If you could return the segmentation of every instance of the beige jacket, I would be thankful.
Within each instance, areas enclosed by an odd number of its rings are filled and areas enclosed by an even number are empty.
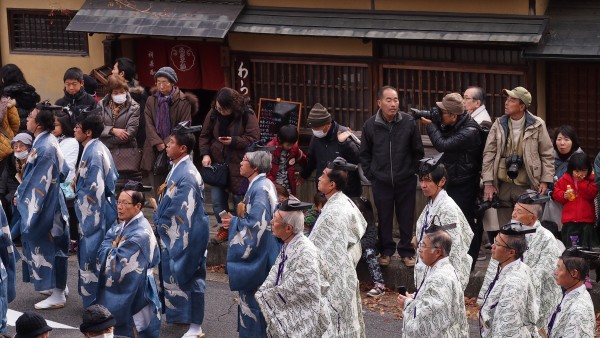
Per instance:
[[[523,141],[524,148],[523,153],[524,164],[532,189],[537,191],[541,182],[552,183],[554,174],[554,165],[553,146],[544,122],[541,118],[537,117],[526,111],[525,120],[525,129]],[[482,177],[484,184],[492,184],[498,189],[498,171],[500,162],[506,143],[508,132],[508,116],[504,115],[494,121],[488,136],[483,154]]]

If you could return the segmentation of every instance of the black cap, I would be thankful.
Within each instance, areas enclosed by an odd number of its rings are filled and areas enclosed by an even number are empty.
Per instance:
[[[532,204],[544,204],[551,199],[549,195],[542,195],[532,190],[527,190],[526,192],[520,195],[518,199],[518,203],[531,205]]]
[[[562,253],[561,257],[577,257],[582,258],[590,262],[597,261],[600,257],[600,253],[583,249],[582,247],[578,247],[574,246],[567,249]]]
[[[451,229],[455,229],[457,227],[456,223],[453,223],[449,224],[436,226],[432,226],[428,227],[425,231],[425,233],[430,234],[434,233],[438,231],[446,231]]]
[[[284,211],[302,211],[310,208],[313,205],[310,203],[302,202],[296,199],[290,198],[280,203],[279,210]]]
[[[80,326],[80,330],[82,333],[93,332],[100,332],[108,328],[112,327],[116,325],[116,320],[107,308],[99,304],[95,304],[90,306],[84,310],[82,317],[83,322]]]
[[[180,134],[193,133],[201,131],[202,127],[202,125],[195,126],[191,126],[191,121],[183,121],[178,124],[174,129],[173,127],[173,134]]]
[[[152,187],[150,186],[144,186],[141,182],[137,181],[131,180],[124,185],[123,190],[124,191],[130,191],[147,192],[152,191]]]
[[[347,162],[345,158],[339,157],[338,157],[334,159],[334,160],[327,163],[327,168],[330,169],[337,170],[354,171],[358,169],[358,166],[354,164]]]
[[[40,315],[34,312],[24,312],[16,321],[16,333],[15,338],[34,338],[44,333],[52,330],[52,327],[48,326],[46,320]]]
[[[264,151],[269,152],[274,150],[278,147],[274,146],[265,146],[259,141],[257,142],[256,142],[247,147],[246,152],[251,152]]]
[[[536,228],[530,227],[525,226],[522,222],[513,221],[511,222],[503,225],[500,230],[499,232],[503,234],[511,236],[515,236],[527,234],[536,232]]]
[[[61,106],[50,104],[52,103],[48,100],[44,100],[46,101],[42,101],[36,104],[36,109],[41,110],[61,111],[63,110],[63,107]]]
[[[440,153],[432,157],[426,158],[421,159],[418,171],[418,174],[420,177],[426,175],[430,173],[441,163],[441,159],[444,153]]]

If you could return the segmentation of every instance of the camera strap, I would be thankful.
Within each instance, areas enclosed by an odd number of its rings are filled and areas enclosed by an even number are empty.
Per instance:
[[[525,126],[525,115],[523,118],[522,124],[519,135],[517,145],[514,144],[515,137],[514,136],[513,123],[509,117],[508,124],[509,131],[508,135],[508,139],[506,143],[506,147],[505,158],[511,155],[516,154],[522,157],[523,155],[523,149],[522,144],[524,136]]]

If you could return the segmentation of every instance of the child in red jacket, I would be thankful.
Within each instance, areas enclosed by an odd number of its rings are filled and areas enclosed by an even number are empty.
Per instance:
[[[267,177],[274,183],[282,184],[293,196],[296,192],[296,181],[295,177],[296,167],[296,163],[302,167],[306,165],[307,161],[306,155],[300,149],[297,144],[298,136],[297,127],[292,125],[284,125],[279,131],[276,137],[274,137],[266,146],[277,146],[275,150],[271,151],[272,155],[272,165],[271,170],[267,173]]]
[[[562,230],[562,241],[567,248],[576,245],[588,248],[595,247],[599,245],[598,237],[594,228],[595,220],[595,216],[594,199],[598,192],[598,189],[595,184],[591,163],[585,153],[574,153],[569,160],[567,171],[556,183],[551,197],[563,205],[562,218],[563,227]],[[569,185],[572,191],[569,191]]]

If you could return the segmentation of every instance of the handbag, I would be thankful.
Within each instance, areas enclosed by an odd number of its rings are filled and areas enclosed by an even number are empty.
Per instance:
[[[562,219],[562,213],[563,205],[552,199],[551,199],[546,202],[543,214],[541,220],[541,224],[547,223],[556,225],[558,231],[560,231],[563,225],[561,221]]]
[[[201,168],[200,173],[204,182],[212,186],[225,188],[228,184],[229,174],[229,168],[227,162],[225,163],[218,163],[211,166]]]
[[[169,164],[169,160],[165,150],[164,150],[160,152],[159,152],[154,162],[153,169],[153,174],[156,176],[162,176],[167,175],[169,170],[168,168]]]
[[[141,149],[135,148],[116,148],[110,150],[115,165],[118,172],[137,172],[140,170],[140,166],[142,155]]]

